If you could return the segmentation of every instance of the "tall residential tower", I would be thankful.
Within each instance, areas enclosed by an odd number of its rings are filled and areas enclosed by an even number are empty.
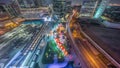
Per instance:
[[[102,14],[109,3],[109,0],[86,0],[82,2],[81,15],[83,17],[88,17],[95,18],[99,18]]]
[[[103,13],[105,9],[108,5],[110,0],[101,0],[99,3],[98,7],[94,15],[94,18],[99,18]]]

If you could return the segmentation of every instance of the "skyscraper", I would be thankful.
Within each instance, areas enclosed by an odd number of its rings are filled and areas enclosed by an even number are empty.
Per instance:
[[[81,11],[81,16],[92,17],[93,17],[96,7],[98,3],[98,0],[88,0],[90,1],[85,0],[84,2],[83,0]]]
[[[109,3],[110,0],[101,0],[96,11],[94,15],[94,18],[99,18],[102,14]]]
[[[61,16],[60,17],[64,16],[66,9],[66,0],[53,0],[53,8],[54,14]]]
[[[17,0],[19,5],[20,5],[21,8],[35,8],[47,6],[51,3],[52,3],[52,0]]]
[[[82,2],[81,15],[79,16],[82,16],[94,18],[99,18],[102,14],[109,3],[109,0],[86,0]]]
[[[9,14],[9,17],[12,17],[10,18],[18,16],[20,13],[18,5],[14,2],[16,1],[8,0],[1,0],[0,3],[0,5],[2,9],[1,11],[3,12],[4,10],[4,14],[5,12],[8,16]]]
[[[34,0],[17,0],[19,5],[20,5],[21,8],[32,8],[36,7],[36,3],[35,5]]]
[[[54,14],[55,14],[61,17],[65,16],[66,13],[68,13],[72,12],[72,5],[71,7],[72,3],[72,2],[68,0],[54,0],[52,1]]]

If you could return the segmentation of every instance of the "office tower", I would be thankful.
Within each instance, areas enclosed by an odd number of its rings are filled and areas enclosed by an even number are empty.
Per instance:
[[[96,7],[98,3],[98,1],[96,0],[91,0],[87,1],[83,1],[81,9],[81,16],[89,17],[93,17]]]
[[[10,18],[18,16],[20,13],[20,11],[18,5],[14,2],[16,1],[6,0],[1,0],[0,3],[0,4],[1,9],[2,7],[1,12],[10,16],[8,17],[12,17]]]
[[[104,0],[100,1],[100,2],[97,9],[95,13],[94,18],[100,18],[100,17],[103,13],[105,9],[108,5],[109,4],[109,0]]]
[[[53,0],[53,8],[54,14],[58,15],[59,17],[63,17],[65,15],[66,7],[66,0]]]

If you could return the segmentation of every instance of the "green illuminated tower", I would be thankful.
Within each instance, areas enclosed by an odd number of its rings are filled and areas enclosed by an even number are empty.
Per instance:
[[[109,0],[101,0],[101,1],[94,15],[94,18],[100,18],[105,9],[109,3]]]

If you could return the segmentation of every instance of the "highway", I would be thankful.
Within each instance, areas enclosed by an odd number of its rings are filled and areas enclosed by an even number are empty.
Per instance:
[[[92,46],[86,39],[77,38],[73,37],[75,42],[76,43],[79,50],[82,54],[81,58],[82,56],[83,58],[86,63],[88,67],[89,68],[107,68],[107,66],[101,61],[103,60],[100,60],[98,56],[96,56],[101,54],[93,47]],[[77,32],[79,32],[78,30]],[[107,62],[109,62],[108,60]]]
[[[74,34],[75,33],[71,33],[72,36],[71,37],[73,39],[72,42],[74,42],[74,50],[75,50],[77,55],[79,58],[81,65],[81,67],[86,68],[107,68],[107,64],[111,64],[111,62],[106,58],[104,57],[106,56],[104,56],[90,43],[87,39],[83,38],[81,40],[81,36],[77,37],[78,38],[74,37],[73,38]],[[98,56],[102,56],[103,58],[103,60],[100,60],[102,59]],[[80,31],[77,31],[77,34],[79,32],[80,34]]]
[[[112,63],[117,66],[120,67],[120,61],[119,56],[120,58],[119,51],[120,50],[119,47],[120,41],[119,43],[120,38],[119,35],[120,31],[117,29],[112,29],[107,27],[103,27],[100,23],[101,22],[97,23],[95,22],[97,21],[90,20],[88,21],[84,21],[84,23],[82,23],[80,22],[81,26],[82,24],[82,30],[84,30],[84,32],[83,33],[87,36],[89,36],[89,40],[90,39],[96,42],[95,44],[97,48],[98,48],[104,53],[107,58],[108,56],[109,61],[110,59]],[[97,44],[99,45],[96,45]]]
[[[90,40],[86,37],[84,35],[82,32],[82,28],[81,30],[80,26],[77,21],[75,21],[74,17],[73,19],[74,14],[70,17],[72,18],[68,20],[70,20],[68,24],[67,25],[68,33],[71,40],[72,41],[75,52],[76,53],[78,57],[82,68],[106,68],[111,67],[118,68],[112,64],[110,60],[109,61],[107,57],[106,59],[106,55],[105,57],[104,55],[99,49],[94,46]]]
[[[72,44],[70,45],[74,45],[72,47],[77,56],[78,60],[79,60],[82,67],[84,68],[88,68],[88,66],[84,60],[82,56],[82,54],[78,48],[77,45],[74,40],[72,36],[72,34],[69,27],[67,28],[68,30],[69,37],[68,37]]]

